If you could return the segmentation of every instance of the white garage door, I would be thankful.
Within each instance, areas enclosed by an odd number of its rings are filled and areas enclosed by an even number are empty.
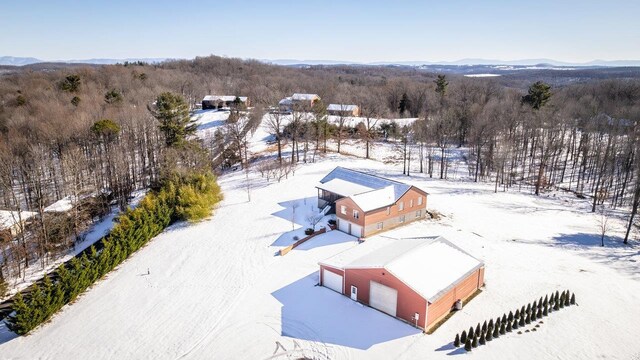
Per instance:
[[[339,293],[342,293],[343,276],[334,273],[325,269],[323,269],[323,286],[324,286],[335,291]]]
[[[393,316],[396,316],[397,302],[397,290],[383,285],[373,281],[370,281],[370,295],[369,304],[370,306],[386,313]]]
[[[349,222],[345,220],[341,219],[338,219],[338,222],[339,230],[348,234],[349,232]]]
[[[351,224],[351,235],[358,237],[361,237],[362,235],[362,227],[358,225],[354,224]]]

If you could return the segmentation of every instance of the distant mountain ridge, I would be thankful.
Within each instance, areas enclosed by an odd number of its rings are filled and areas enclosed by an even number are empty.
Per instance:
[[[37,58],[29,57],[0,56],[0,65],[21,66],[42,63],[57,63],[86,64],[93,64],[106,65],[126,62],[133,62],[142,61],[148,63],[157,63],[168,60],[168,58],[129,58],[121,59],[101,58],[83,59],[61,60],[42,60]]]
[[[262,62],[285,66],[308,65],[392,65],[411,66],[434,65],[466,66],[475,65],[497,65],[520,66],[531,66],[543,64],[547,66],[568,67],[636,67],[640,66],[640,60],[595,60],[581,63],[577,62],[566,62],[543,58],[534,59],[506,60],[474,58],[466,58],[454,61],[390,61],[364,62],[333,60],[329,59],[325,60],[272,59],[260,59]],[[62,63],[79,64],[79,63],[104,65],[111,64],[122,63],[126,61],[131,62],[141,61],[149,63],[158,63],[171,59],[168,58],[127,58],[123,59],[103,58],[60,60],[43,60],[31,57],[0,56],[0,65],[22,66],[39,63]]]

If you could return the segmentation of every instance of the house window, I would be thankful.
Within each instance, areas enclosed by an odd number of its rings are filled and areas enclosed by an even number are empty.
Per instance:
[[[416,218],[422,217],[421,216],[422,214],[421,210],[417,210],[419,211],[416,211]]]
[[[413,207],[413,199],[411,199],[410,202],[410,207]]]
[[[342,205],[341,204],[340,210],[341,208],[341,214],[346,215],[347,211],[346,206]]]
[[[377,230],[382,230],[383,228],[383,222],[378,222],[377,225]]]
[[[418,206],[422,205],[423,201],[423,200],[422,196],[419,196],[418,199]]]
[[[403,215],[399,217],[399,221],[400,223],[404,223],[405,221],[405,215]]]
[[[404,209],[404,204],[402,201],[398,203],[399,211],[405,210]]]
[[[359,211],[355,210],[353,210],[353,216],[355,219],[359,219]]]
[[[390,205],[388,208],[387,206],[387,215],[390,215],[391,209]]]

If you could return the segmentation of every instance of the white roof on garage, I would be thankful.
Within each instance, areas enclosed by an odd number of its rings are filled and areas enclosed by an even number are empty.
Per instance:
[[[321,98],[316,94],[310,94],[298,93],[294,93],[291,98],[295,101],[309,101],[317,99]]]
[[[345,197],[360,193],[369,192],[374,189],[369,187],[355,183],[336,178],[322,184],[318,185],[317,187]]]
[[[376,237],[328,259],[319,264],[342,269],[375,268],[383,268],[396,277],[430,302],[433,302],[463,279],[483,265],[483,263],[442,237],[438,237],[415,239],[395,239]]]

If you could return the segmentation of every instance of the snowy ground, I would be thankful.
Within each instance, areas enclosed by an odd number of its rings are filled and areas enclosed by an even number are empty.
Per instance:
[[[243,172],[230,173],[219,178],[226,197],[209,220],[193,225],[177,224],[165,231],[75,302],[29,336],[17,338],[0,331],[0,358],[93,359],[133,358],[138,359],[268,359],[273,358],[384,359],[448,358],[461,353],[450,345],[456,332],[514,309],[555,290],[569,289],[576,293],[579,305],[551,314],[536,332],[505,335],[465,356],[481,359],[548,359],[631,359],[640,355],[637,335],[640,331],[640,281],[640,246],[620,246],[623,223],[616,220],[606,247],[600,248],[595,215],[588,212],[588,203],[559,193],[541,197],[515,192],[494,194],[492,184],[475,184],[461,179],[448,181],[429,179],[417,173],[410,178],[401,176],[401,168],[376,161],[331,155],[315,164],[300,165],[293,176],[281,182],[266,183],[253,173],[251,202],[247,201]],[[336,165],[371,171],[415,184],[429,191],[428,207],[445,215],[440,221],[423,221],[380,235],[398,237],[441,235],[486,262],[486,289],[432,335],[425,335],[408,325],[317,285],[317,262],[357,244],[354,238],[334,230],[316,237],[284,256],[275,255],[294,233],[307,226],[302,215],[313,203],[316,182]],[[293,226],[291,203],[298,203]]]
[[[15,276],[7,280],[11,288],[3,298],[0,298],[0,302],[11,297],[20,291],[28,287],[38,280],[44,277],[44,275],[53,271],[61,264],[69,260],[95,243],[103,237],[108,234],[115,224],[114,220],[121,210],[116,206],[105,216],[99,221],[92,225],[82,236],[83,240],[76,243],[74,248],[69,250],[67,254],[52,261],[50,260],[44,268],[39,263],[33,264],[27,269],[23,275],[19,277]],[[69,197],[66,197],[48,207],[45,211],[68,211],[73,206]],[[132,192],[132,198],[129,203],[131,207],[135,207],[148,191],[143,189]]]

